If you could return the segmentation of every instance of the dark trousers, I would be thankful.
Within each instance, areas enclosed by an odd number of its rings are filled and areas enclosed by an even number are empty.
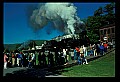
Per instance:
[[[100,49],[100,55],[103,55],[104,51],[103,49]]]
[[[107,48],[108,47],[104,48],[104,51],[107,52]]]

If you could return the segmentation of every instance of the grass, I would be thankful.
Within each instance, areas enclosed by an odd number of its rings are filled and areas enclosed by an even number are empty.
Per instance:
[[[62,72],[62,75],[70,77],[115,77],[115,51],[114,51],[110,53],[105,55],[105,56],[102,57],[98,59],[91,61],[90,61],[88,65],[78,65],[68,68],[62,69],[67,72]]]

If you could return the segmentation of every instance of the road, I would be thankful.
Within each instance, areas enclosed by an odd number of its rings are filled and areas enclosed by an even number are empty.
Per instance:
[[[45,69],[40,69],[32,68],[18,67],[15,67],[13,68],[4,69],[3,72],[3,76],[6,78],[11,78],[9,79],[16,78],[26,78],[30,77],[35,78],[48,77],[66,77],[68,76],[64,76],[59,73],[55,72],[57,71],[52,72]]]

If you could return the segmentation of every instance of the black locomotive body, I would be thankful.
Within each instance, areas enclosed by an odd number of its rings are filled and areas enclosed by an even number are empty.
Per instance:
[[[47,50],[48,49],[52,50],[52,52],[55,48],[60,49],[73,49],[77,46],[79,46],[79,47],[83,45],[86,46],[88,46],[90,42],[89,43],[89,39],[86,34],[87,33],[82,32],[81,34],[76,34],[72,35],[72,34],[69,35],[59,36],[51,40],[47,41],[46,42],[46,43],[43,48]]]

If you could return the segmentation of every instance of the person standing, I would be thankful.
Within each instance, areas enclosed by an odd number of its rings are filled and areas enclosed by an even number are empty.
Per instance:
[[[54,66],[54,61],[52,52],[50,52],[50,62],[51,66]]]
[[[23,53],[23,57],[22,61],[23,59],[22,67],[27,67],[28,62],[27,57],[27,53]]]
[[[17,56],[17,65],[20,66],[22,65],[22,52],[20,52]]]
[[[32,63],[34,67],[36,64],[36,58],[35,53],[32,53]]]
[[[12,53],[12,65],[14,68],[15,64],[15,53]]]
[[[80,48],[80,56],[82,56],[83,55],[84,57],[84,50],[82,45]]]
[[[46,56],[44,52],[43,52],[41,56],[42,60],[42,66],[45,67],[46,67],[47,62],[46,61]]]
[[[28,57],[28,68],[32,68],[32,55],[31,53]]]
[[[76,52],[77,50],[76,54],[77,52],[77,61],[80,66],[81,62],[80,51],[79,47],[76,47]]]
[[[93,47],[90,43],[90,56],[93,56],[94,54]]]
[[[100,53],[100,46],[99,42],[96,46],[96,55],[97,57]]]
[[[8,57],[5,53],[4,55],[4,69],[7,69],[7,59]]]
[[[100,55],[104,55],[104,47],[102,42],[100,45]]]
[[[104,47],[104,52],[107,52],[107,49],[108,45],[106,41],[103,45]]]
[[[63,49],[63,54],[65,58],[65,64],[63,65],[67,65],[69,60],[68,50],[66,48],[64,51]]]
[[[66,49],[63,49],[63,55],[65,59],[66,62],[66,57],[67,53],[66,55]]]
[[[110,51],[112,49],[113,45],[113,43],[111,42],[109,43]]]
[[[41,56],[42,58],[41,53],[39,50],[38,61],[39,61],[38,65],[41,66],[42,62],[41,64],[41,58],[42,60]]]
[[[74,53],[74,59],[76,63],[77,60],[77,53],[76,48],[75,46]]]
[[[86,57],[84,55],[84,50],[82,45],[80,48],[80,55],[81,65],[83,62],[82,57]]]
[[[88,64],[87,60],[84,55],[83,53],[80,55],[81,59],[81,64]]]
[[[87,55],[87,46],[86,48],[83,44],[84,56],[85,58]]]
[[[54,62],[53,60],[53,56],[52,52],[49,51],[48,56],[48,66],[52,67]]]
[[[50,51],[49,51],[47,56],[48,58],[48,67],[52,66],[51,65],[50,60]]]
[[[69,52],[71,57],[71,60],[74,60],[74,52],[70,51],[72,52]]]
[[[93,44],[93,55],[96,56],[97,56],[96,51],[96,44]]]

